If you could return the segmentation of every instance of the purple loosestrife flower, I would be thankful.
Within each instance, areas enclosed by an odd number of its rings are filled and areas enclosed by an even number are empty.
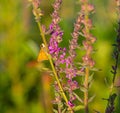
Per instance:
[[[75,51],[77,47],[78,49],[78,43],[77,43],[79,35],[80,35],[80,31],[81,33],[86,39],[87,40],[83,41],[83,45],[85,50],[86,50],[86,55],[82,57],[83,63],[87,66],[93,67],[95,63],[91,57],[91,54],[93,50],[92,44],[96,41],[96,38],[91,34],[90,34],[89,30],[92,29],[92,20],[88,18],[85,17],[86,13],[86,10],[88,14],[93,11],[94,11],[94,6],[90,4],[85,4],[87,5],[83,4],[86,2],[83,0],[82,0],[81,11],[79,14],[78,18],[77,18],[75,23],[74,26],[74,30],[72,34],[72,41],[71,39],[69,47],[69,51],[70,57],[69,55],[66,59],[66,68],[65,70],[66,76],[68,79],[68,87],[69,97],[73,96],[74,89],[75,90],[79,88],[78,86],[79,86],[77,82],[78,81],[73,80],[74,76],[75,78],[77,74],[77,72],[81,71],[81,69],[83,70],[83,69],[82,67],[80,70],[75,67],[74,62],[75,64],[74,60],[76,56],[76,52]],[[73,104],[72,100],[70,97],[69,104],[71,105]]]
[[[96,38],[90,33],[92,28],[92,21],[89,17],[90,13],[94,11],[94,6],[88,3],[88,0],[81,0],[81,11],[83,15],[84,13],[84,17],[82,21],[83,28],[81,32],[81,33],[84,37],[86,39],[82,42],[85,52],[86,52],[84,56],[82,58],[83,64],[85,68],[84,81],[83,85],[86,90],[85,92],[84,90],[84,101],[85,113],[88,113],[89,111],[88,102],[89,98],[88,91],[89,87],[89,83],[91,83],[91,81],[89,81],[91,67],[92,69],[93,67],[95,64],[95,63],[91,56],[92,56],[93,51],[93,47],[92,45],[96,40]]]
[[[76,23],[74,25],[74,30],[72,34],[72,38],[73,37],[71,41],[70,42],[69,50],[70,56],[73,60],[74,60],[74,59],[76,55],[75,50],[78,46],[78,43],[77,43],[79,35],[79,32],[82,28],[81,23],[83,19],[84,15],[82,14],[80,14],[76,20]]]
[[[35,17],[37,24],[38,22],[39,29],[41,33],[42,38],[44,43],[47,48],[47,53],[48,51],[50,55],[51,55],[53,59],[53,61],[52,61],[51,57],[48,55],[49,60],[55,76],[55,80],[56,79],[54,83],[55,91],[55,101],[52,101],[58,105],[58,112],[61,108],[60,108],[61,106],[60,105],[63,100],[62,100],[63,98],[66,103],[67,103],[66,107],[68,107],[71,111],[71,113],[72,113],[72,111],[71,106],[68,106],[68,100],[64,92],[63,83],[62,84],[60,74],[62,72],[58,70],[63,68],[60,67],[60,63],[61,64],[65,63],[66,59],[65,61],[66,52],[66,48],[63,48],[59,47],[59,44],[62,40],[63,32],[59,26],[60,18],[58,13],[60,6],[62,2],[62,0],[55,0],[55,3],[53,5],[54,10],[51,16],[52,16],[52,22],[49,27],[49,30],[46,32],[46,30],[45,26],[41,25],[41,22],[40,24],[39,20],[42,14],[40,9],[39,6],[40,1],[38,0],[34,0],[32,1],[33,5],[33,13]],[[44,35],[48,33],[50,33],[50,40],[48,46],[46,40]],[[64,108],[62,106],[63,110]],[[52,62],[55,61],[54,62],[54,63]],[[72,86],[73,88],[73,85]]]
[[[71,80],[72,78],[76,76],[77,70],[75,66],[74,65],[74,60],[76,56],[76,54],[75,50],[78,46],[78,44],[77,40],[78,42],[79,32],[82,28],[81,23],[83,19],[84,15],[81,13],[80,12],[78,18],[77,18],[75,23],[74,26],[74,30],[72,34],[72,38],[73,37],[71,41],[70,40],[69,51],[70,56],[67,58],[66,59],[66,67],[67,65],[66,70],[66,74],[69,75],[71,75],[66,77]]]
[[[73,69],[71,68],[67,68],[65,69],[66,73],[66,78],[69,78],[67,79],[72,80],[72,78],[76,77],[76,71],[73,67]]]
[[[84,55],[82,59],[84,64],[88,66],[92,67],[96,64],[95,63],[91,57],[91,54],[93,50],[92,44],[96,41],[96,39],[90,32],[90,31],[92,28],[92,20],[88,18],[87,17],[86,19],[84,15],[84,19],[83,17],[82,23],[84,27],[82,30],[82,33],[86,39],[86,40],[83,41],[83,45],[85,50],[86,50],[86,54],[85,57]],[[90,13],[94,11],[94,6],[88,3],[86,4],[84,3],[88,1],[86,0],[81,0],[82,4],[81,8],[81,12],[85,15],[87,15],[89,16],[89,12]]]
[[[71,80],[73,78],[76,76],[77,70],[75,66],[74,65],[74,58],[76,57],[76,53],[75,50],[78,46],[77,40],[78,42],[79,33],[80,29],[82,29],[81,23],[83,19],[83,17],[84,15],[80,13],[77,19],[76,18],[76,23],[74,25],[74,30],[72,34],[72,38],[73,37],[71,41],[70,40],[69,51],[70,57],[69,55],[66,59],[66,71],[65,69],[66,73],[66,77]]]
[[[68,101],[68,105],[71,107],[72,107],[76,106],[70,101]]]
[[[62,2],[62,0],[56,0],[54,4],[53,5],[54,10],[51,16],[52,16],[52,23],[50,25],[49,29],[51,37],[50,39],[49,46],[49,52],[55,61],[55,65],[58,66],[59,66],[60,63],[64,64],[63,63],[65,62],[64,58],[66,54],[66,52],[65,54],[66,50],[65,48],[61,48],[60,49],[59,44],[62,40],[63,32],[59,26],[60,18],[58,12],[60,8],[60,6]]]
[[[76,56],[76,51],[75,51],[78,47],[78,41],[77,43],[79,35],[79,31],[82,30],[82,24],[81,24],[83,20],[84,16],[82,13],[79,13],[79,16],[78,16],[74,25],[74,29],[72,35],[71,33],[72,37],[72,38],[69,43],[70,43],[69,48],[69,55],[65,60],[66,66],[65,70],[66,78],[68,79],[67,86],[68,91],[67,89],[69,96],[69,102],[68,104],[72,107],[74,106],[73,102],[76,98],[73,94],[74,90],[78,89],[79,87],[78,82],[72,79],[75,78],[77,75],[78,69],[76,68],[74,64],[74,60]]]
[[[75,89],[79,88],[78,81],[77,83],[74,79],[74,81],[70,80],[68,80],[68,84],[71,88],[71,90],[75,90]]]
[[[58,76],[60,72],[65,73],[68,80],[67,84],[63,88],[67,87],[67,92],[69,92],[69,99],[68,106],[69,104],[71,108],[72,107],[75,105],[71,102],[76,99],[72,92],[74,91],[72,90],[75,90],[79,88],[78,85],[77,81],[73,80],[71,80],[75,77],[76,77],[77,70],[75,66],[74,65],[74,59],[76,56],[75,50],[78,46],[77,42],[79,34],[79,30],[81,29],[81,25],[80,24],[82,20],[83,16],[83,15],[80,14],[76,21],[75,26],[74,24],[75,29],[74,27],[74,32],[72,34],[73,39],[70,42],[69,51],[70,57],[69,55],[66,59],[66,48],[63,48],[59,47],[59,44],[62,40],[63,32],[60,28],[58,24],[59,24],[60,20],[60,18],[58,14],[58,11],[60,7],[60,5],[62,1],[63,0],[56,0],[54,4],[53,3],[54,12],[52,14],[52,23],[50,24],[49,31],[51,36],[49,44],[49,52],[53,58],[54,60],[55,66],[57,70],[58,72],[59,70],[58,74]],[[60,64],[66,64],[64,69],[60,67]],[[59,89],[58,88],[55,90],[59,92]]]
[[[49,29],[47,32],[45,26],[41,25],[40,27],[40,24],[38,20],[41,18],[42,13],[39,7],[40,3],[40,0],[32,0],[32,3],[34,7],[33,12],[34,15],[42,33],[43,42],[44,42],[47,49],[47,53],[48,51],[50,55],[48,55],[56,79],[54,83],[55,93],[55,99],[53,102],[53,103],[58,105],[58,112],[64,109],[65,104],[64,103],[63,98],[68,105],[66,105],[66,107],[70,108],[75,106],[74,100],[75,101],[76,99],[81,100],[75,92],[75,90],[80,89],[80,86],[76,80],[73,79],[78,75],[86,75],[86,67],[93,67],[95,63],[91,57],[91,54],[93,50],[92,44],[96,41],[96,39],[90,32],[90,31],[92,28],[92,22],[90,18],[89,20],[89,13],[93,11],[94,11],[94,7],[85,0],[81,0],[82,5],[81,6],[81,10],[74,24],[74,29],[72,35],[71,33],[72,38],[69,42],[69,54],[67,57],[66,52],[66,48],[63,48],[59,47],[59,43],[62,41],[63,33],[59,25],[59,23],[61,19],[59,15],[59,11],[62,1],[63,0],[55,0],[54,4],[53,5],[53,13],[51,14],[52,20],[52,21],[49,27]],[[78,68],[76,65],[75,59],[77,54],[76,55],[76,50],[78,47],[78,41],[79,35],[81,35],[86,38],[85,39],[82,43],[85,51],[86,51],[86,54],[82,57],[83,63],[82,67]],[[43,35],[44,35],[49,33],[50,37],[50,38],[48,45]],[[86,82],[87,86],[83,85],[87,90],[88,88],[88,82],[87,84]],[[59,108],[61,103],[64,104],[62,108]],[[68,99],[66,96],[67,93]],[[65,76],[62,75],[65,74]]]
[[[51,16],[52,16],[52,22],[49,27],[50,40],[48,46],[49,52],[53,59],[56,70],[60,81],[61,81],[61,78],[60,73],[64,71],[63,70],[60,66],[60,64],[64,64],[65,63],[66,49],[67,48],[63,48],[59,47],[59,44],[62,40],[63,32],[60,27],[59,25],[60,19],[58,11],[59,11],[61,3],[62,3],[62,0],[55,0],[54,4],[53,5],[54,10]],[[58,86],[57,88],[58,84],[55,80],[54,87],[55,85],[55,97],[56,105],[57,103],[59,107],[59,102],[61,102],[62,100],[62,98],[57,98],[59,97],[56,95],[57,93],[60,94],[60,90]],[[63,83],[61,82],[62,87],[63,87]],[[59,101],[57,100],[59,99]]]

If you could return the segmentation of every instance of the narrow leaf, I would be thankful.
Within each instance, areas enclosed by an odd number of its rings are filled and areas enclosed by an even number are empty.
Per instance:
[[[53,111],[54,113],[58,113],[59,112],[55,109],[53,109]]]
[[[106,86],[109,87],[109,83],[106,77],[104,80]]]
[[[88,102],[92,102],[96,95],[93,95],[93,96],[89,98]]]
[[[88,82],[90,83],[93,79],[94,73],[92,73],[89,77]]]
[[[89,81],[88,87],[91,88],[92,84],[94,80],[93,79],[90,83]]]
[[[72,109],[75,111],[81,110],[79,109],[84,109],[84,105],[79,105],[75,107]]]
[[[89,70],[93,71],[101,71],[101,69],[93,68]]]
[[[73,94],[77,99],[79,101],[82,103],[83,103],[83,101],[74,91]]]
[[[66,113],[66,107],[62,112],[62,113]]]
[[[94,112],[96,113],[100,113],[100,112],[94,109]]]
[[[80,87],[80,90],[83,92],[87,92],[87,89],[84,87]]]

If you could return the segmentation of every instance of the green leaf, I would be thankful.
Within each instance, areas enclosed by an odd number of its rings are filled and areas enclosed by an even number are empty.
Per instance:
[[[107,78],[105,77],[104,81],[106,86],[109,87],[110,85],[110,84]]]
[[[100,112],[94,109],[94,112],[96,113],[100,113]]]
[[[62,113],[66,113],[66,107],[62,112]]]
[[[63,109],[61,108],[63,108],[63,103],[61,102],[58,103],[59,108]]]
[[[54,113],[58,113],[59,112],[55,109],[53,109],[53,111]]]
[[[101,69],[93,68],[89,69],[92,71],[101,71]]]
[[[90,83],[93,79],[94,73],[92,73],[89,77],[88,82]]]
[[[74,91],[73,94],[77,99],[79,101],[82,103],[83,103],[83,101]]]
[[[96,95],[93,95],[93,96],[89,98],[88,102],[92,102]]]
[[[80,89],[82,92],[87,92],[87,89],[86,88],[81,86]]]
[[[72,109],[75,111],[81,110],[79,109],[84,109],[84,105],[79,105],[75,107]]]
[[[88,85],[89,89],[90,89],[94,80],[92,80]]]

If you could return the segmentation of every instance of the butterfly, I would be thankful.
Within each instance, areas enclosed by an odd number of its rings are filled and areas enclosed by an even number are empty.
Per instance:
[[[45,46],[46,45],[42,44],[39,54],[37,60],[39,62],[46,60],[48,60],[48,57]]]

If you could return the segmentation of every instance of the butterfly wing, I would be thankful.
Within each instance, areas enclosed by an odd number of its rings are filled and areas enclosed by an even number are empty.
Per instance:
[[[38,56],[37,61],[40,62],[46,60],[48,60],[48,58],[47,54],[44,50],[44,48],[41,48],[41,49]]]

